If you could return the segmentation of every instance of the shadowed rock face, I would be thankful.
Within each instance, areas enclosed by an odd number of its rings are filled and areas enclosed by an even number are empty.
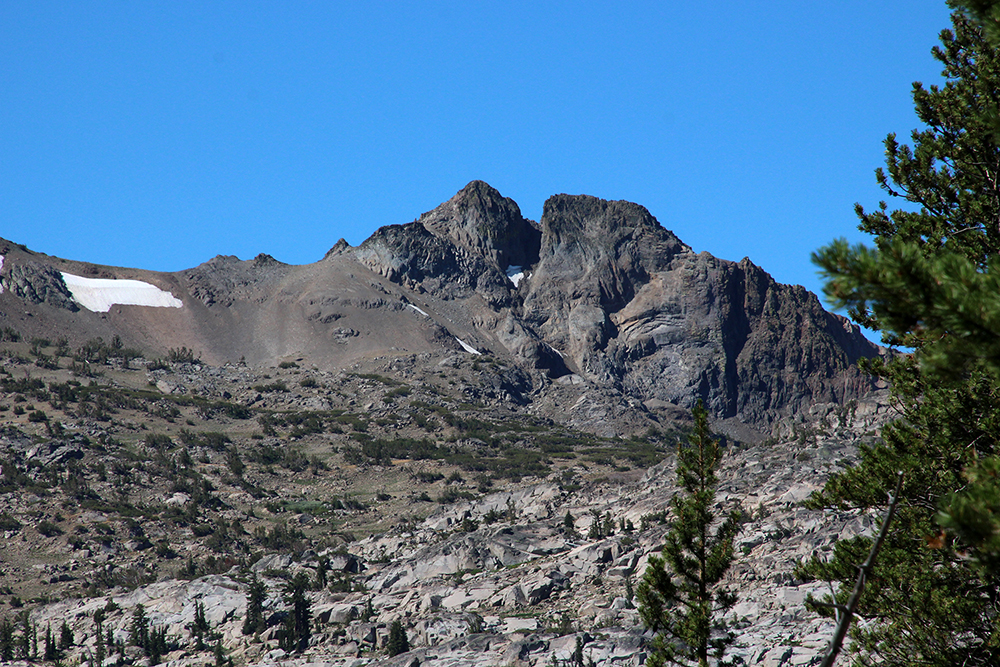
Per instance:
[[[33,304],[45,303],[58,308],[64,308],[74,312],[80,309],[73,300],[60,272],[49,266],[33,261],[26,261],[12,266],[4,277],[0,277],[0,287]]]
[[[781,285],[747,259],[737,263],[694,252],[637,203],[561,194],[546,201],[540,225],[524,218],[516,204],[482,181],[473,181],[450,199],[410,224],[383,227],[356,248],[341,240],[316,264],[289,267],[263,254],[250,262],[221,256],[193,269],[170,275],[102,267],[77,267],[109,277],[138,277],[161,285],[186,303],[184,309],[119,309],[100,321],[88,312],[69,313],[54,258],[15,253],[0,274],[8,290],[0,299],[41,305],[32,326],[44,327],[48,316],[77,331],[76,338],[114,333],[131,344],[154,351],[183,346],[201,351],[210,364],[245,357],[251,363],[273,363],[289,355],[304,356],[320,368],[334,368],[379,355],[466,354],[467,347],[514,364],[529,378],[535,408],[571,425],[610,434],[638,430],[703,400],[713,414],[767,431],[775,418],[793,413],[815,401],[842,402],[866,393],[872,386],[853,366],[857,360],[880,352],[843,318],[824,312],[816,297],[798,286]],[[508,277],[511,267],[523,267],[519,281]]]

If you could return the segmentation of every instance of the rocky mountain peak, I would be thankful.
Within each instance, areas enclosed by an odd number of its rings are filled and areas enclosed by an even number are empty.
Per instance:
[[[544,205],[541,227],[540,261],[533,274],[532,291],[525,305],[530,310],[545,310],[547,320],[553,310],[569,309],[579,305],[598,308],[610,313],[621,309],[654,274],[667,269],[675,255],[691,252],[673,233],[663,228],[644,206],[625,201],[609,201],[590,196],[560,194],[549,198]]]
[[[587,259],[604,259],[623,267],[634,266],[650,273],[665,269],[674,255],[691,250],[672,233],[661,225],[644,206],[628,201],[610,201],[591,196],[559,194],[551,197],[545,202],[541,225],[543,254],[548,258],[564,258],[577,257],[577,262]]]
[[[482,181],[473,180],[454,196],[433,210],[422,215],[418,221],[429,231],[495,263],[501,270],[511,266],[531,266],[537,261],[541,233],[532,222],[524,218],[516,202],[502,195],[490,185]]]

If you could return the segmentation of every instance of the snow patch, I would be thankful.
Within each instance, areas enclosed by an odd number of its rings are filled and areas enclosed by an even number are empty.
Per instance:
[[[480,352],[459,338],[455,337],[455,339],[462,347],[465,351],[471,354],[477,355],[481,355],[481,352]]]
[[[0,271],[2,271],[4,260],[4,256],[0,254]],[[4,289],[1,283],[0,286],[0,294],[2,294],[4,290]]]
[[[424,311],[418,307],[412,304],[407,304],[408,306],[417,312],[425,317],[429,317],[428,313]]]
[[[95,312],[108,312],[113,305],[133,305],[180,308],[184,304],[169,292],[164,291],[151,284],[136,280],[124,279],[95,279],[82,277],[62,272],[63,280],[75,301],[88,310]]]
[[[526,275],[522,266],[509,266],[506,271],[506,274],[515,287],[518,287],[520,282]]]

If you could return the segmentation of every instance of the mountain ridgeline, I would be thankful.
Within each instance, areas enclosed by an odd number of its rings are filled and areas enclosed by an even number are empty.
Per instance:
[[[491,362],[480,378],[470,379],[470,394],[478,401],[515,403],[577,427],[608,434],[632,433],[681,414],[701,398],[715,418],[766,433],[774,421],[818,402],[845,403],[870,391],[872,382],[856,368],[857,359],[881,353],[852,323],[823,309],[816,297],[800,286],[780,285],[746,258],[737,263],[694,252],[640,205],[585,196],[555,195],[547,201],[539,224],[524,218],[517,204],[482,181],[473,181],[448,201],[410,223],[383,227],[355,248],[341,240],[317,263],[291,267],[264,254],[247,261],[221,256],[186,271],[167,273],[99,266],[49,257],[0,240],[0,325],[79,343],[97,336],[119,339],[152,355],[183,347],[197,351],[207,364],[244,361],[262,366],[292,359],[329,369],[392,359],[419,376],[456,355],[481,354]],[[86,277],[142,280],[180,299],[180,309],[117,304],[104,314],[80,307],[61,277],[65,273]]]

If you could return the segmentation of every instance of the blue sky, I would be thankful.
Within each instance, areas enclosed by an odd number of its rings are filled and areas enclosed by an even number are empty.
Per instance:
[[[917,126],[910,95],[912,81],[939,82],[940,68],[929,52],[949,20],[944,1],[736,2],[383,2],[59,2],[8,0],[0,4],[0,236],[48,254],[100,263],[171,271],[192,267],[220,253],[248,259],[263,251],[291,264],[317,261],[341,236],[356,245],[381,225],[409,222],[478,178],[518,201],[525,216],[538,220],[546,197],[562,192],[637,201],[693,248],[735,261],[747,256],[781,281],[820,290],[809,252],[839,235],[860,241],[852,204],[875,205],[882,197],[872,174],[883,158],[882,139],[892,130],[904,138]]]

